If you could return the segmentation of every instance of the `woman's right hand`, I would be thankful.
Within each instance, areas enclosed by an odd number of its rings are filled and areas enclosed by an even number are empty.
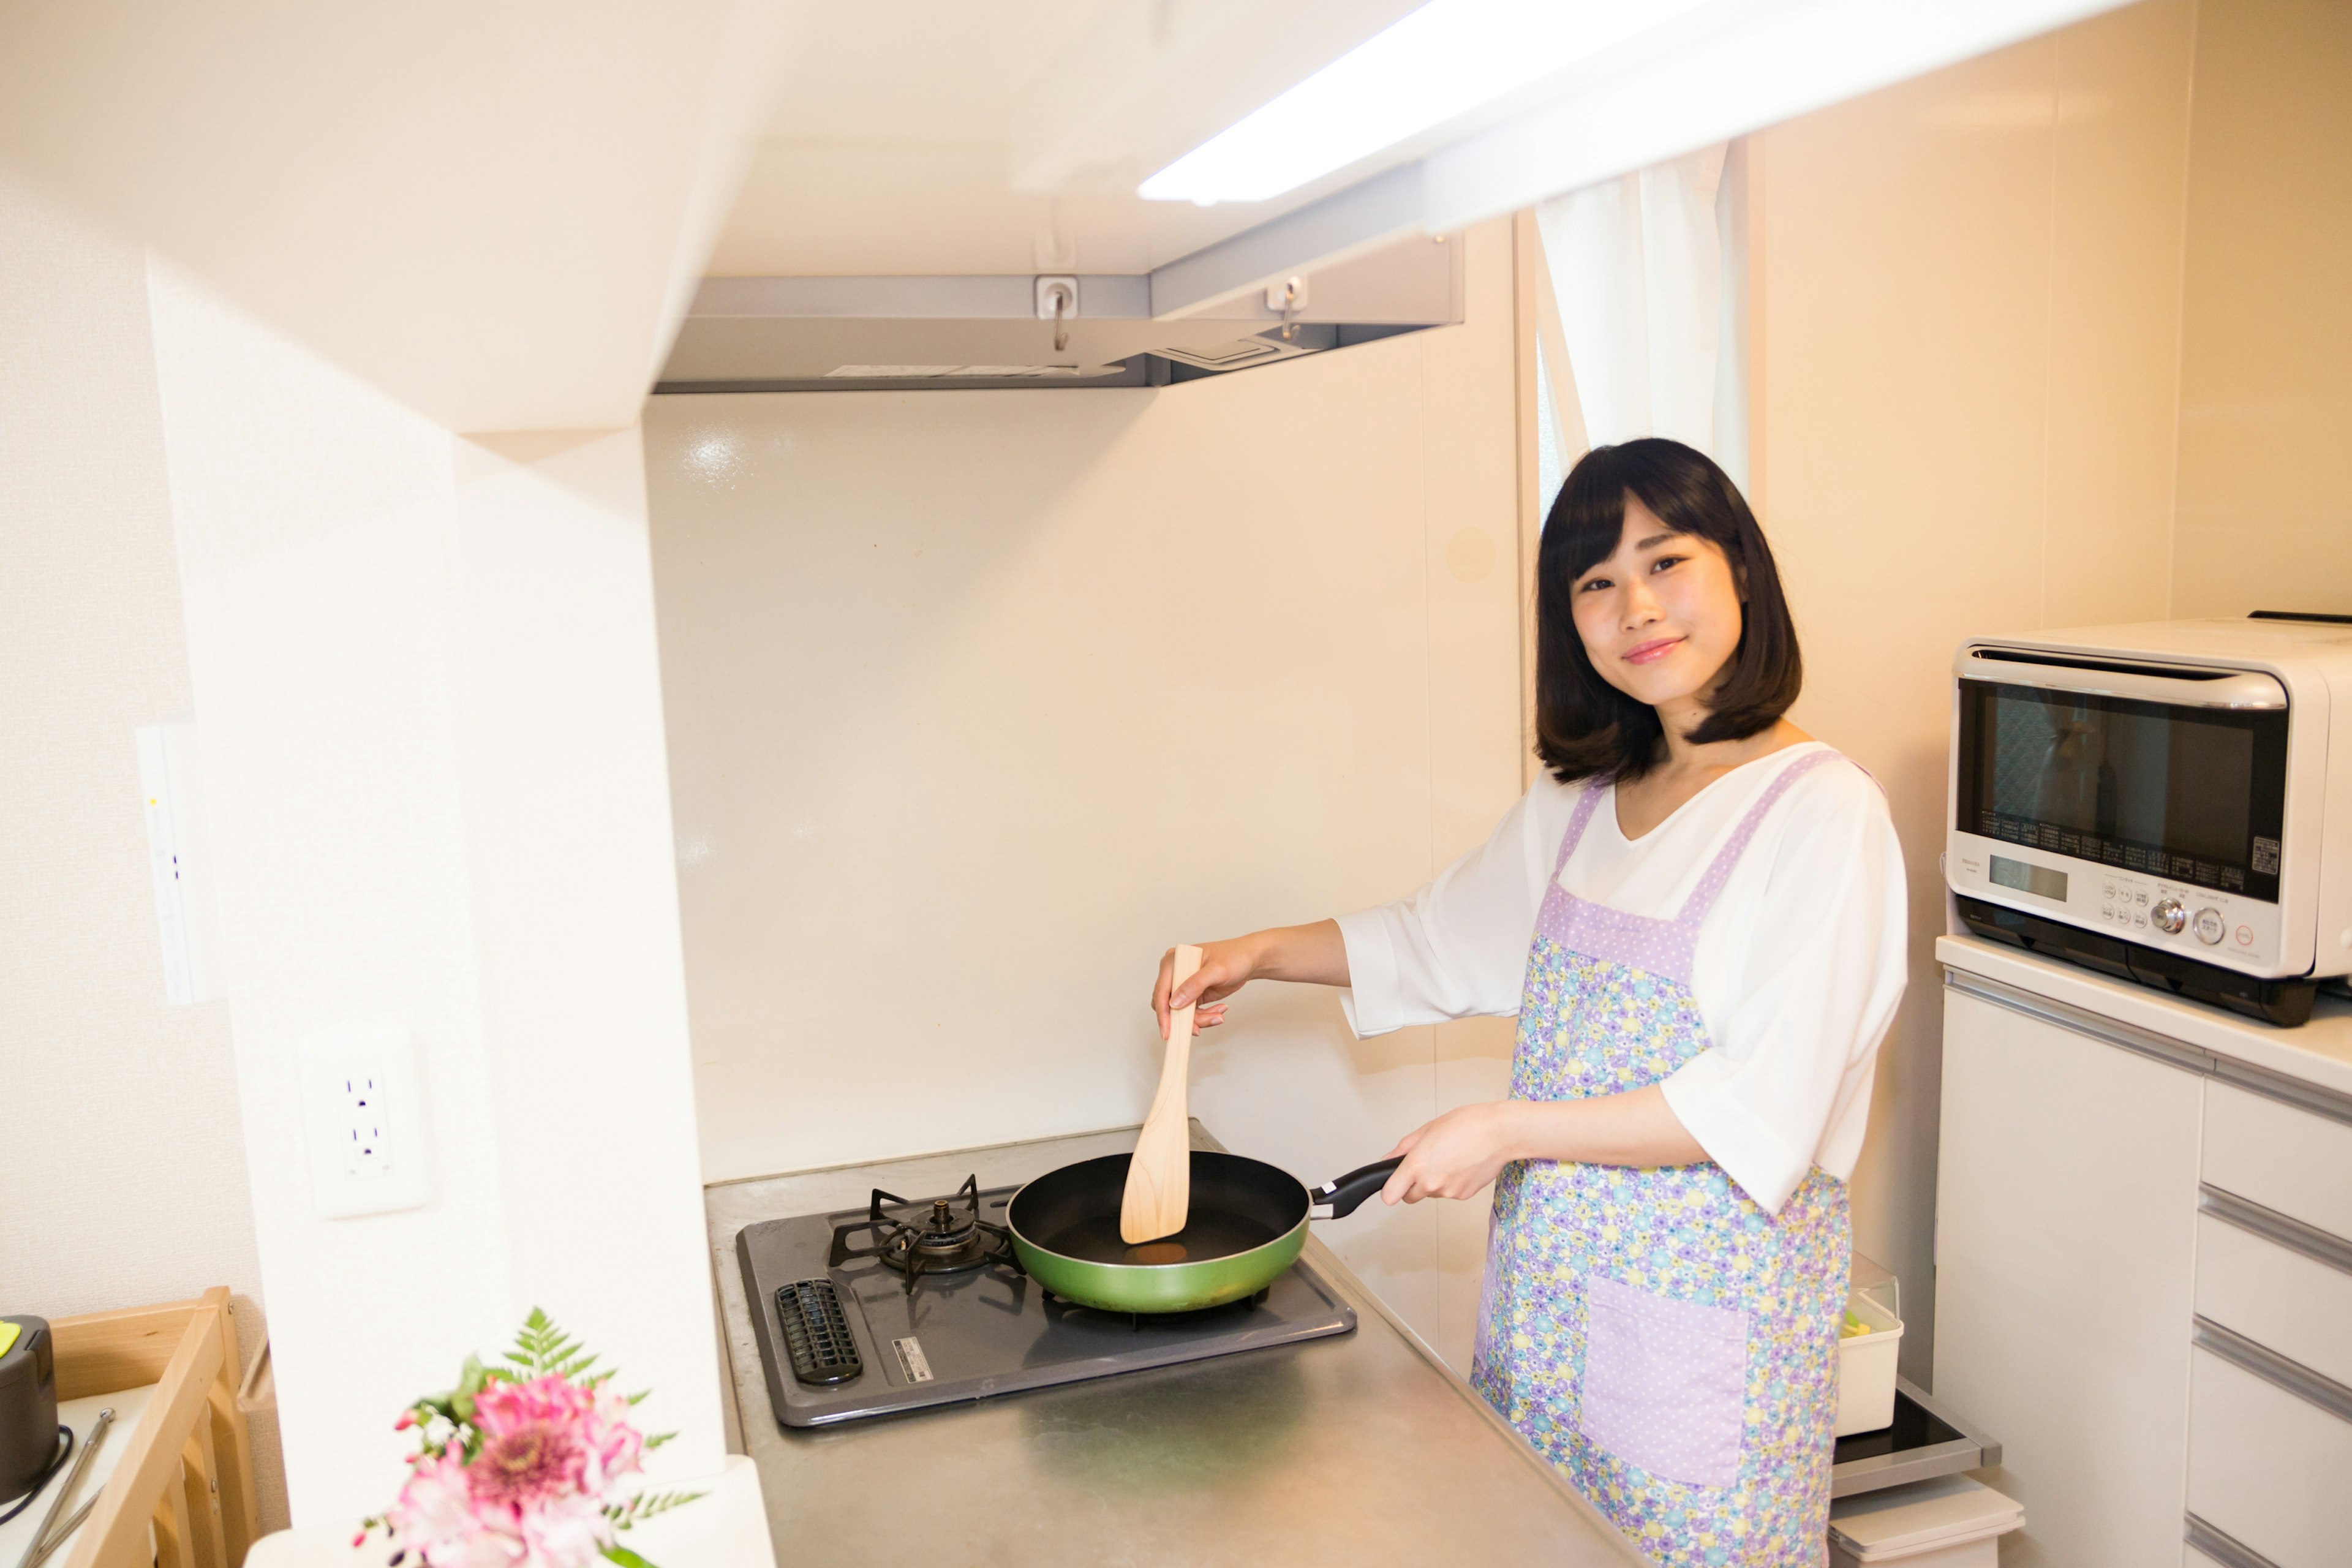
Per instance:
[[[1224,1001],[1257,974],[1262,945],[1255,935],[1201,944],[1201,968],[1179,988],[1172,985],[1175,952],[1172,948],[1162,955],[1153,993],[1152,1005],[1163,1040],[1169,1036],[1171,1013],[1189,1004],[1196,1005],[1193,1024],[1196,1031],[1216,1026],[1224,1020]]]

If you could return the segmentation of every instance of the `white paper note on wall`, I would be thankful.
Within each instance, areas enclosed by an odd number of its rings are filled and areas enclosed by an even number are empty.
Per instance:
[[[151,864],[168,1002],[178,1005],[223,999],[226,994],[218,923],[213,894],[196,726],[184,722],[143,726],[136,731]]]

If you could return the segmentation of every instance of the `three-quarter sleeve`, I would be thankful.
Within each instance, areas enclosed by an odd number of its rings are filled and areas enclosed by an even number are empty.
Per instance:
[[[1508,1016],[1517,1012],[1529,938],[1577,792],[1540,778],[1503,819],[1486,843],[1462,857],[1407,900],[1338,917],[1350,973],[1350,986],[1339,998],[1349,1024],[1360,1038],[1403,1027],[1474,1016]]]
[[[1877,787],[1856,769],[1837,765],[1801,782],[1781,805],[1791,817],[1778,846],[1760,915],[1748,931],[1725,933],[1743,950],[1737,999],[1713,1026],[1714,1043],[1663,1081],[1665,1100],[1691,1135],[1758,1205],[1776,1213],[1816,1163],[1827,1129],[1860,1122],[1844,1113],[1857,1098],[1867,1104],[1876,1048],[1892,1020],[1905,984],[1906,910],[1899,845]]]

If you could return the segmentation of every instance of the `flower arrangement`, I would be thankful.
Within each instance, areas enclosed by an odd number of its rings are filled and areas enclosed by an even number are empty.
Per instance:
[[[631,1407],[646,1394],[623,1395],[611,1389],[612,1370],[591,1371],[595,1359],[535,1308],[500,1363],[488,1365],[469,1355],[456,1390],[419,1399],[399,1417],[394,1429],[417,1429],[421,1442],[399,1496],[383,1515],[364,1521],[354,1546],[382,1528],[396,1549],[389,1562],[396,1568],[413,1552],[422,1568],[583,1568],[601,1558],[632,1568],[654,1567],[616,1538],[633,1524],[695,1500],[701,1493],[641,1491],[629,1479],[642,1473],[642,1454],[667,1440],[668,1433],[646,1436],[630,1421]]]

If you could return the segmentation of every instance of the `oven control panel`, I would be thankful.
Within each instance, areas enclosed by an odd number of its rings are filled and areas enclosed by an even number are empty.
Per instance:
[[[2213,890],[2122,874],[2099,873],[2100,900],[2096,914],[2102,927],[2121,930],[2127,927],[2137,940],[2185,938],[2206,949],[2229,949],[2252,954],[2259,939],[2252,913],[2268,906],[2237,907],[2244,901]]]
[[[1948,880],[1955,891],[2112,934],[2116,937],[2252,974],[2275,973],[2280,948],[2280,910],[2276,905],[2243,896],[2050,853],[2040,848],[1953,832],[1946,862]]]

